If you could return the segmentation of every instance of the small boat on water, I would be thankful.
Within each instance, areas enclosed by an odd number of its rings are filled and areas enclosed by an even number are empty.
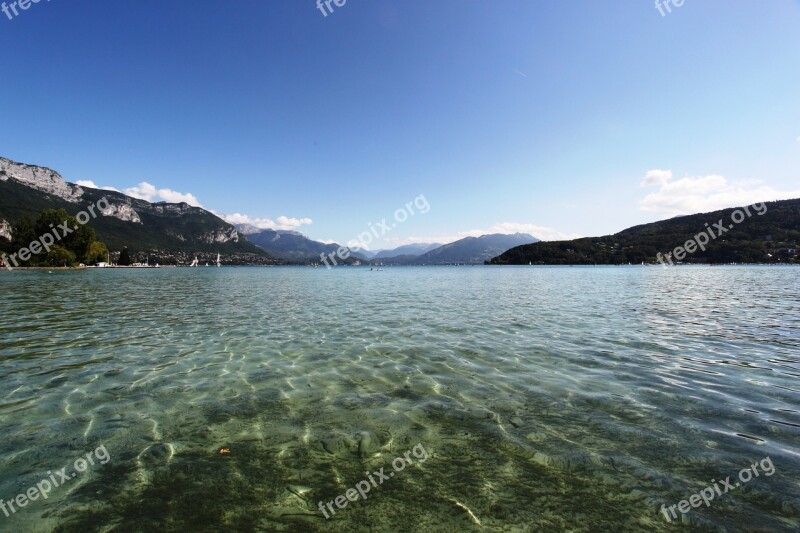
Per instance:
[[[219,253],[218,253],[216,261],[216,267],[221,267],[221,257]]]
[[[193,261],[190,265],[190,267],[197,267],[199,263],[198,259],[196,256]]]

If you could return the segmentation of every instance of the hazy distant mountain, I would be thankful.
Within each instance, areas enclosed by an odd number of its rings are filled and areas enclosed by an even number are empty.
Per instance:
[[[335,243],[329,244],[315,241],[296,231],[263,229],[255,228],[258,232],[252,232],[253,226],[240,224],[236,227],[241,231],[246,232],[246,238],[252,243],[264,250],[271,255],[278,258],[295,261],[321,262],[321,254],[335,254],[341,245]],[[351,257],[344,261],[335,256],[337,263],[350,263],[357,259],[364,260],[368,259],[360,253],[351,251]]]
[[[416,243],[414,244],[405,245],[394,249],[378,251],[372,258],[374,259],[385,258],[389,258],[401,256],[418,256],[424,254],[441,246],[441,243]]]
[[[418,256],[401,256],[381,260],[388,264],[481,264],[507,250],[520,245],[538,242],[539,240],[529,234],[517,233],[515,234],[498,234],[484,235],[480,237],[470,237],[446,244]]]
[[[361,248],[356,249],[352,249],[354,253],[364,259],[368,260],[373,258],[382,251],[374,251],[368,250]]]
[[[636,226],[610,236],[584,238],[567,241],[550,241],[513,248],[491,260],[491,264],[538,264],[551,265],[574,264],[579,265],[656,263],[658,253],[664,256],[698,237],[704,242],[701,250],[695,243],[695,250],[679,260],[685,263],[799,263],[798,242],[800,238],[800,198],[767,203],[759,210],[749,206],[750,215],[737,224],[731,224],[737,209],[733,208],[707,213],[675,217],[662,221]],[[709,230],[716,236],[712,239],[708,234]],[[722,231],[717,225],[721,221]]]
[[[45,209],[64,209],[73,216],[105,197],[109,204],[102,214],[88,223],[96,230],[98,240],[104,242],[113,253],[129,246],[131,253],[149,252],[161,257],[166,261],[170,259],[183,260],[196,254],[208,254],[210,258],[222,253],[224,260],[243,263],[254,262],[258,263],[273,262],[264,251],[246,241],[233,226],[206,210],[183,203],[152,203],[112,191],[100,190],[69,183],[58,173],[48,168],[19,163],[0,157],[0,238],[0,248],[7,248],[13,233],[13,226],[25,218],[36,219]]]

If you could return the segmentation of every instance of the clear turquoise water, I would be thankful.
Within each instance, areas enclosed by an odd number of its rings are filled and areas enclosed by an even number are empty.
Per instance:
[[[649,531],[678,529],[660,513],[661,504],[672,505],[768,456],[776,469],[684,515],[684,530],[797,531],[800,525],[800,269],[759,267],[620,267],[570,268],[431,267],[386,269],[222,268],[0,273],[0,497],[7,501],[101,445],[112,457],[6,517],[0,513],[0,531]],[[429,459],[414,464],[326,520],[318,508],[361,481],[420,443]]]

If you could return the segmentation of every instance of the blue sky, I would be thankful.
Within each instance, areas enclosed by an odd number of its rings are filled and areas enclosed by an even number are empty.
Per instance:
[[[800,0],[687,0],[664,17],[650,0],[579,1],[495,0],[350,0],[324,17],[313,0],[116,0],[42,0],[11,19],[0,13],[3,79],[0,89],[3,105],[0,156],[56,169],[69,181],[91,181],[155,200],[189,198],[233,220],[258,220],[260,225],[295,228],[317,239],[347,242],[423,193],[431,210],[410,217],[373,248],[423,241],[444,241],[484,232],[526,230],[544,238],[605,234],[678,214],[800,195]]]

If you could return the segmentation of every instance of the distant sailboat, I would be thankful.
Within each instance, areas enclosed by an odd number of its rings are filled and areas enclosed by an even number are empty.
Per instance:
[[[194,260],[190,265],[190,267],[197,267],[199,263],[198,259],[196,256]]]
[[[219,252],[217,256],[216,265],[217,267],[221,267],[221,258]]]

